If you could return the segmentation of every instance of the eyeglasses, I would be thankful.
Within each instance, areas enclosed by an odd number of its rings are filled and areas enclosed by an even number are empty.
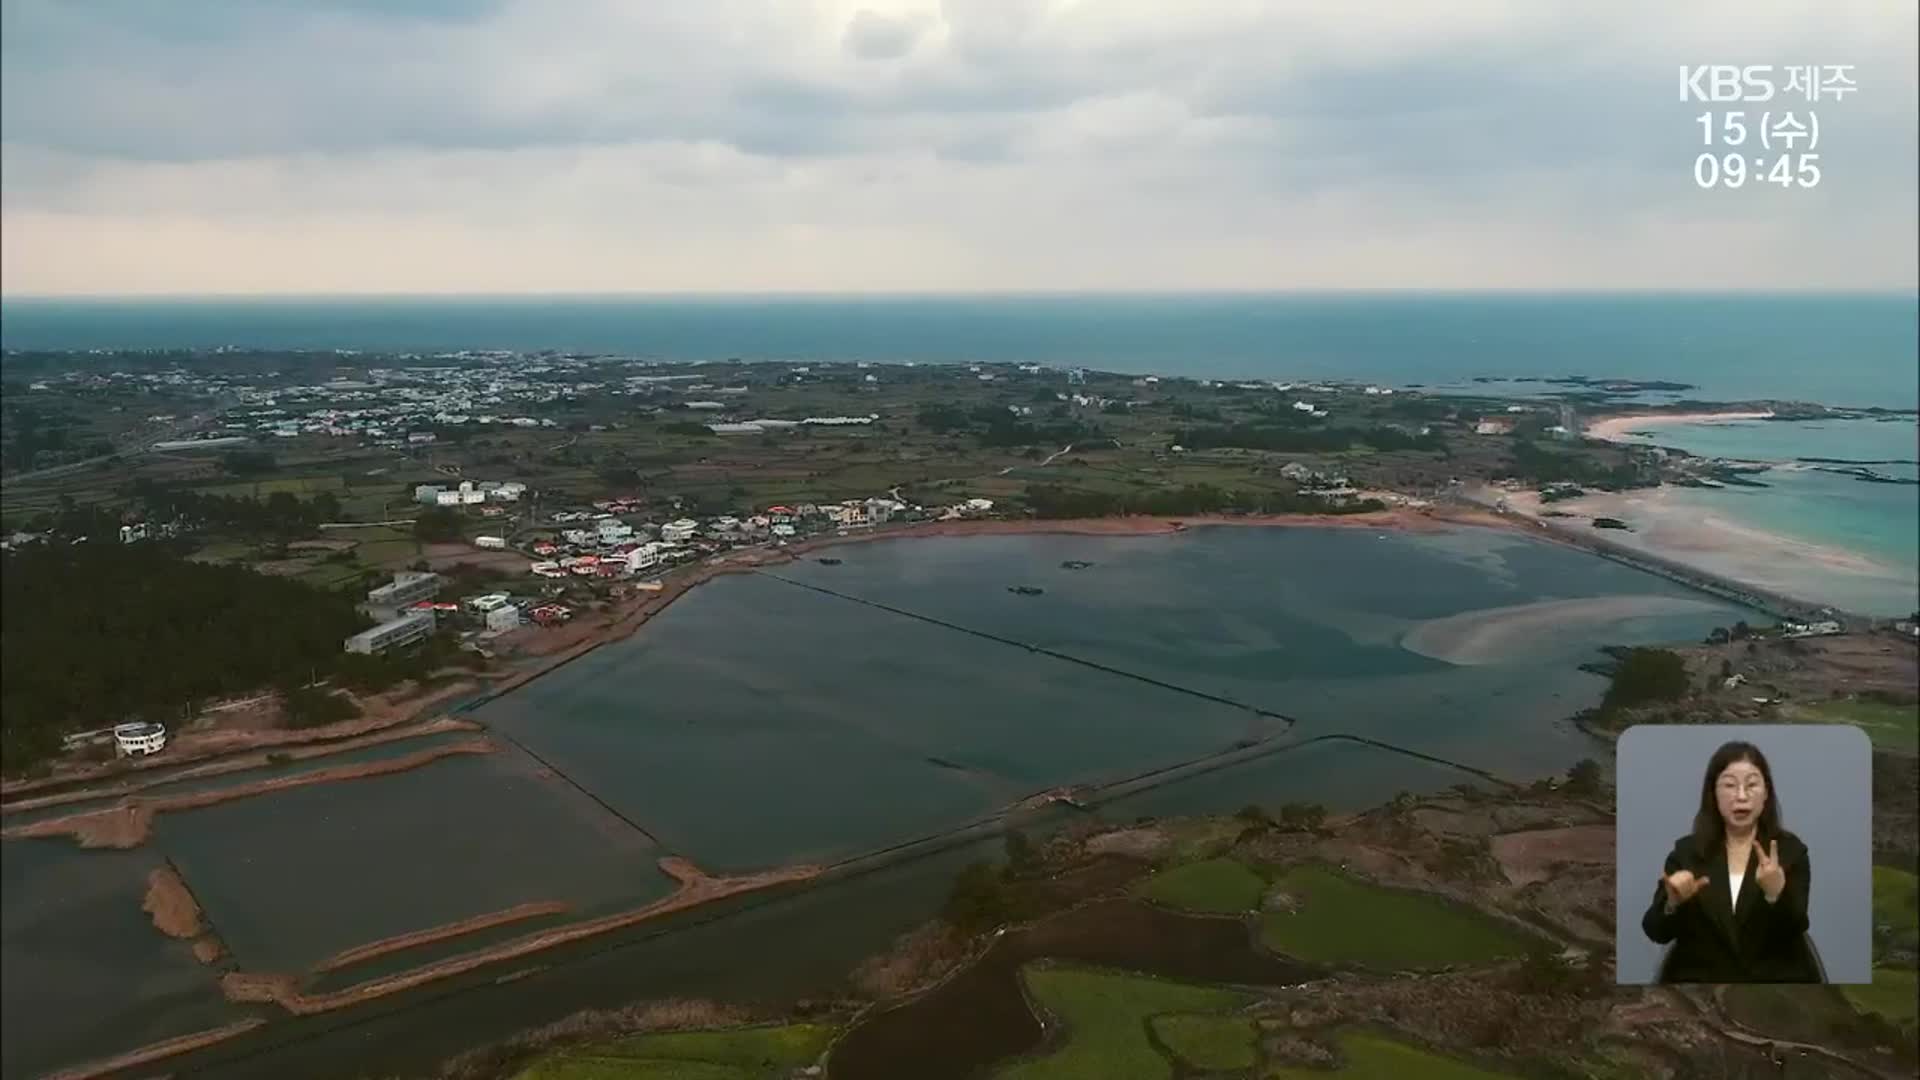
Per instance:
[[[1716,787],[1721,794],[1734,795],[1744,792],[1750,795],[1763,794],[1766,790],[1765,781],[1755,777],[1743,784],[1737,781],[1721,781]]]

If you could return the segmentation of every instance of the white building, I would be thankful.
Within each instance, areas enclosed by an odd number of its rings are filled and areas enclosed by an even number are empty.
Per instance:
[[[162,724],[147,722],[136,722],[117,725],[112,729],[116,750],[123,756],[145,756],[163,749],[167,741],[167,730]]]
[[[431,598],[438,590],[441,584],[439,575],[426,572],[404,571],[395,574],[392,582],[374,589],[367,594],[367,603],[372,606],[384,608],[397,608],[417,601]]]
[[[506,545],[505,538],[497,536],[480,535],[474,538],[475,546],[486,549],[504,549]]]
[[[503,631],[515,629],[521,624],[520,610],[510,604],[505,604],[486,613],[485,624],[488,631]]]
[[[426,638],[433,633],[436,623],[434,612],[430,609],[410,613],[347,638],[343,648],[349,652],[373,654]]]
[[[661,528],[661,539],[670,542],[683,542],[692,538],[698,528],[698,523],[691,519],[683,518],[665,524]]]
[[[468,609],[476,614],[487,614],[506,606],[510,606],[510,595],[505,593],[492,593],[471,597],[465,602]]]
[[[615,544],[631,538],[633,534],[633,530],[631,526],[623,522],[615,520],[607,520],[599,523],[596,529],[597,538],[603,544]]]
[[[417,485],[414,490],[414,501],[420,503],[428,505],[434,505],[438,503],[441,494],[444,489],[438,485]]]

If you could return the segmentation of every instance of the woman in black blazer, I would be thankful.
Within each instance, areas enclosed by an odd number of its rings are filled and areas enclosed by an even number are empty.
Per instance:
[[[1810,863],[1806,845],[1780,825],[1780,802],[1765,755],[1748,742],[1727,742],[1712,755],[1706,771],[1693,831],[1676,841],[1643,922],[1644,933],[1658,944],[1672,943],[1658,978],[1661,983],[1797,983],[1822,981],[1819,965],[1807,940]]]

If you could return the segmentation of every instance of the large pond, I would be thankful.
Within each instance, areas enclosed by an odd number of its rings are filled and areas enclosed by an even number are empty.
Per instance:
[[[133,968],[109,1002],[159,1037],[228,1020],[206,971],[153,931],[139,910],[141,868],[172,856],[247,970],[298,971],[343,948],[532,900],[566,899],[579,915],[637,905],[670,889],[653,860],[678,853],[715,872],[847,859],[975,822],[1018,798],[1063,784],[1101,784],[1237,748],[1243,760],[1094,798],[1092,812],[1115,821],[1304,800],[1351,808],[1473,779],[1470,774],[1384,747],[1320,738],[1353,734],[1519,780],[1559,771],[1597,749],[1564,718],[1597,700],[1603,682],[1578,668],[1604,645],[1692,639],[1749,615],[1615,563],[1504,532],[1474,529],[1415,535],[1348,529],[1210,528],[1157,537],[1024,536],[875,542],[832,549],[837,566],[810,560],[702,585],[636,635],[569,664],[472,714],[530,749],[447,759],[403,774],[300,788],[160,817],[150,847],[116,856],[45,843],[7,842],[7,1076],[101,1055],[75,1040],[94,1020],[60,1021],[42,1001],[71,1002],[93,985],[54,966]],[[851,966],[935,910],[958,866],[999,846],[977,832],[891,865],[870,859],[815,886],[749,896],[340,1013],[290,1020],[171,1064],[211,1075],[304,1076],[422,1068],[460,1049],[587,1008],[664,995],[771,1001],[832,993]],[[54,910],[63,875],[102,875],[95,904]],[[449,944],[352,969],[354,979],[444,954]],[[16,952],[34,962],[16,981]]]

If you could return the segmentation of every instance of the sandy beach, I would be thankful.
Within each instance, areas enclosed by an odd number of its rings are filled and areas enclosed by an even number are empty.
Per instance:
[[[1629,432],[1658,426],[1693,423],[1705,423],[1768,419],[1775,415],[1772,411],[1729,411],[1716,412],[1632,414],[1602,418],[1587,425],[1584,432],[1587,437],[1610,441],[1626,441]]]
[[[1829,604],[1847,610],[1850,600],[1887,590],[1911,590],[1914,583],[1895,568],[1884,566],[1853,552],[1753,528],[1713,512],[1687,489],[1663,487],[1619,492],[1596,492],[1544,506],[1536,492],[1499,492],[1513,512],[1537,521],[1549,530],[1587,542],[1602,541],[1632,551],[1678,563],[1767,592],[1813,604]],[[1612,517],[1629,523],[1631,530],[1598,531],[1590,524],[1594,517]],[[1547,517],[1549,511],[1569,516]]]

